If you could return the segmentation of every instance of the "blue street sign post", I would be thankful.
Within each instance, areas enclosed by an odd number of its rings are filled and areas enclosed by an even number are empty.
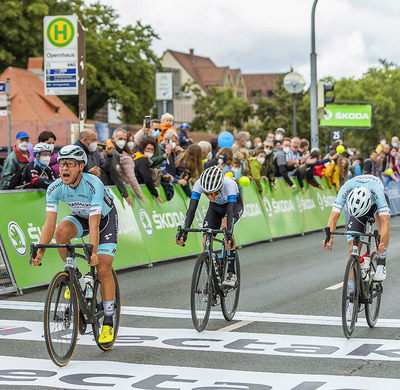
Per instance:
[[[6,88],[6,84],[4,83],[0,83],[0,92],[5,92]]]

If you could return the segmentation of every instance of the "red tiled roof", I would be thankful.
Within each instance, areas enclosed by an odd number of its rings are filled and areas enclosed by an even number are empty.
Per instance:
[[[251,91],[261,91],[261,97],[267,97],[267,90],[277,90],[277,83],[280,78],[284,77],[285,73],[278,73],[276,74],[243,74],[244,81],[246,86],[247,94],[247,98],[249,101],[253,101],[257,98],[251,96]]]
[[[56,144],[65,144],[65,140],[70,132],[68,121],[77,123],[80,119],[62,101],[58,96],[53,96],[45,95],[43,83],[36,74],[30,71],[13,67],[8,67],[0,76],[0,81],[4,82],[8,78],[10,78],[11,94],[11,106],[12,144],[15,140],[16,133],[22,130],[27,132],[32,139],[31,143],[36,143],[37,134],[44,130],[50,130],[54,132],[57,138]],[[0,146],[7,145],[7,127],[7,117],[0,115]],[[59,124],[64,121],[62,126]]]
[[[27,68],[28,70],[33,69],[41,69],[41,71],[44,67],[44,61],[43,57],[29,57],[28,60],[28,64]]]

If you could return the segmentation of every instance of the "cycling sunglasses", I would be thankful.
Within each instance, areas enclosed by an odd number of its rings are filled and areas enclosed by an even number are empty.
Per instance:
[[[221,191],[222,190],[217,190],[219,191],[211,192],[205,192],[203,193],[207,196],[211,196],[214,197],[219,195]]]
[[[79,162],[76,160],[63,160],[58,162],[59,167],[62,168],[65,166],[67,166],[69,168],[75,167]]]

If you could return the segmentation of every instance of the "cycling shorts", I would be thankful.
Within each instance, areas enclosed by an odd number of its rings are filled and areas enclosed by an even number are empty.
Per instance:
[[[107,215],[101,218],[99,228],[100,233],[99,240],[99,244],[97,252],[98,255],[103,254],[109,255],[115,257],[117,247],[118,231],[118,219],[117,212],[115,206],[113,206],[110,211]],[[78,238],[86,236],[89,234],[89,220],[78,215],[73,213],[65,218],[64,219],[72,222],[76,226],[78,233],[75,238]]]
[[[226,216],[227,206],[228,208],[228,203],[222,204],[217,204],[214,202],[210,202],[210,204],[203,222],[203,227],[214,229],[220,229],[222,221]],[[241,196],[237,196],[236,209],[234,215],[234,223],[236,223],[240,218],[243,212],[243,202]]]
[[[347,222],[347,233],[365,233],[368,220],[368,219],[373,218],[375,218],[375,216],[377,212],[377,205],[373,204],[367,214],[361,217],[359,217],[349,216],[349,220]],[[389,199],[385,193],[385,196],[386,200],[389,210],[390,208],[390,204]],[[347,241],[350,241],[354,238],[350,235],[347,236]]]

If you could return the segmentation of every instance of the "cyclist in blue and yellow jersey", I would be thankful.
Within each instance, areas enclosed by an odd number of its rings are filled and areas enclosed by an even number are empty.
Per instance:
[[[227,228],[226,241],[226,245],[228,265],[228,272],[223,284],[224,286],[235,287],[237,280],[234,261],[236,252],[236,246],[233,234],[234,225],[239,219],[243,211],[243,204],[236,182],[223,174],[222,170],[215,165],[203,171],[199,178],[194,185],[188,210],[185,219],[184,228],[190,228],[194,218],[201,194],[204,194],[211,201],[203,223],[203,227],[214,229]],[[181,237],[177,237],[176,244],[183,245],[187,238],[187,233],[182,233]]]
[[[83,149],[75,145],[67,145],[62,148],[58,154],[58,162],[60,170],[60,178],[55,181],[48,187],[47,192],[46,220],[41,235],[40,244],[48,244],[52,240],[54,233],[57,244],[65,244],[70,243],[71,239],[89,235],[89,243],[93,245],[93,252],[90,265],[97,266],[98,275],[101,281],[101,292],[105,315],[101,334],[99,338],[99,343],[110,343],[114,337],[113,322],[115,287],[111,270],[117,246],[118,220],[117,213],[112,198],[106,190],[100,179],[93,175],[82,172],[87,161],[87,157]],[[64,202],[72,209],[72,214],[66,217],[56,226],[59,199]],[[41,247],[32,263],[35,267],[40,265],[45,249]],[[59,253],[63,261],[66,262],[66,249],[59,249]]]
[[[390,205],[389,200],[385,193],[383,184],[378,177],[371,175],[359,175],[348,181],[342,186],[334,203],[332,211],[328,222],[331,232],[335,231],[336,227],[341,211],[345,204],[350,215],[347,225],[347,233],[365,233],[367,221],[371,217],[375,218],[375,221],[381,236],[381,241],[377,252],[379,256],[378,264],[374,278],[375,281],[384,281],[386,278],[386,259],[390,236]],[[331,250],[333,245],[333,235],[326,244],[323,240],[323,245],[324,249]],[[361,272],[364,280],[367,275],[366,269],[369,264],[361,265]],[[353,244],[351,236],[348,236],[349,246],[351,251]]]

